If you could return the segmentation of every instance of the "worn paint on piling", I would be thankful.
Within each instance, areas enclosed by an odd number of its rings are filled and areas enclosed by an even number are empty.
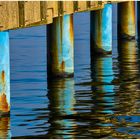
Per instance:
[[[10,72],[9,68],[10,70],[9,57],[9,32],[7,31],[3,32],[0,32],[0,114],[5,114],[5,113],[7,114],[10,110]]]
[[[74,48],[73,47],[74,42],[73,41],[73,15],[65,15],[65,16],[54,18],[54,22],[52,24],[48,25],[48,34],[47,32],[48,38],[47,40],[48,44],[48,76],[59,77],[63,77],[72,76],[74,72],[74,68],[73,51]]]
[[[7,98],[5,93],[2,93],[0,96],[0,111],[5,112],[9,112],[10,110],[10,108],[7,101]]]
[[[97,53],[102,54],[111,53],[112,49],[112,5],[110,4],[106,4],[104,8],[105,9],[94,11],[91,12],[90,21],[90,33],[91,41],[90,39],[91,45],[91,51],[93,51],[93,53]]]
[[[118,6],[118,36],[119,38],[128,39],[135,39],[136,35],[136,24],[135,9],[135,1],[130,1],[128,2],[119,3]]]

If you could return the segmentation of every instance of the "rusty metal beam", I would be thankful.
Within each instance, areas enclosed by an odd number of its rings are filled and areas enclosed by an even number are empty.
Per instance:
[[[54,18],[54,22],[51,24],[47,26],[47,38],[48,48],[48,69],[47,67],[49,77],[72,77],[74,74],[74,61],[73,54],[74,46],[73,27],[73,15],[65,15],[65,16]]]
[[[130,1],[126,2],[120,3],[118,5],[118,38],[121,39],[129,39],[127,40],[135,39],[136,37],[136,25],[135,10],[135,1]]]
[[[90,41],[91,49],[91,53],[98,54],[110,54],[112,51],[112,5],[110,4],[106,4],[102,10],[92,11],[90,17]]]
[[[3,32],[0,32],[0,116],[2,115],[9,114],[10,110],[10,75],[9,68],[10,70],[9,63],[9,32],[7,31]]]

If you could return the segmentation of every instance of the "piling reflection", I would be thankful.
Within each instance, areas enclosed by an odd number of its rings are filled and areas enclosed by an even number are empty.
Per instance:
[[[111,115],[114,114],[115,102],[115,95],[114,88],[115,88],[112,82],[114,79],[113,65],[113,61],[111,56],[108,56],[104,57],[92,57],[91,66],[91,78],[93,83],[97,83],[94,85],[92,85],[93,98],[92,96],[93,102],[92,115],[93,115],[97,122],[91,122],[91,125],[94,126],[91,130],[96,137],[97,138],[107,137],[113,134],[113,130],[112,127],[113,125],[111,121]]]
[[[74,110],[75,99],[74,96],[75,91],[74,88],[74,80],[72,79],[56,79],[58,80],[49,81],[48,86],[48,95],[50,102],[49,108],[50,112],[49,118],[50,128],[48,131],[48,135],[47,133],[48,138],[74,138],[74,136],[76,125],[74,119],[69,118],[68,116],[70,116],[76,113]]]
[[[119,44],[119,63],[120,77],[120,82],[121,82],[119,91],[118,95],[119,101],[121,104],[122,105],[119,105],[120,110],[118,110],[122,113],[124,112],[125,114],[130,115],[134,114],[136,113],[138,108],[137,104],[137,100],[139,95],[139,79],[138,70],[137,55],[137,51],[136,42],[134,41],[120,41]],[[124,97],[126,96],[127,98]]]
[[[118,104],[116,107],[117,111],[118,109],[117,118],[118,122],[116,131],[120,133],[122,135],[127,135],[127,137],[132,138],[138,138],[139,134],[139,129],[140,123],[138,120],[140,114],[139,111],[139,97],[140,99],[139,78],[138,68],[137,57],[137,51],[136,42],[134,41],[128,41],[122,40],[118,42],[119,58],[119,71],[120,69],[119,75],[119,79],[120,85],[118,93],[117,91],[116,101]]]
[[[93,60],[91,64],[91,74],[92,82],[96,83],[96,85],[94,86],[92,86],[93,96],[93,100],[95,105],[96,103],[96,107],[100,107],[98,109],[94,109],[94,112],[109,114],[113,114],[114,113],[113,109],[114,103],[115,105],[114,98],[114,84],[113,86],[112,82],[114,78],[113,67],[113,63],[111,55],[106,57],[98,57],[93,58]]]
[[[11,138],[10,129],[10,118],[8,117],[1,117],[0,120],[0,139],[10,139]]]

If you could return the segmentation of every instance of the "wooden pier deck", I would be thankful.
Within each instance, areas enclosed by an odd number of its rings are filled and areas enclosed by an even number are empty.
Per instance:
[[[81,12],[95,10],[102,9],[107,2],[103,1],[1,1],[0,4],[0,20],[1,18],[0,25],[0,31],[2,31],[12,29],[22,28],[27,27],[40,25],[45,24],[49,24],[53,22],[53,18],[60,16],[62,16],[68,14],[72,14],[77,12]]]

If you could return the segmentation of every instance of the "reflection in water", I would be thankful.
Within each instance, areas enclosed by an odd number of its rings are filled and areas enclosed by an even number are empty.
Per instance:
[[[130,136],[130,138],[132,137],[136,137],[140,136],[140,129],[138,128],[140,125],[140,121],[138,121],[138,117],[140,119],[138,116],[140,115],[139,110],[140,112],[139,107],[140,103],[139,102],[140,95],[139,82],[138,64],[137,59],[137,51],[136,42],[134,41],[119,41],[119,71],[120,69],[119,77],[120,87],[118,92],[117,93],[117,100],[115,100],[119,103],[118,106],[115,107],[118,108],[119,113],[117,114],[120,116],[116,117],[120,120],[118,121],[122,124],[119,124],[119,128],[117,129],[119,132]]]
[[[114,85],[112,85],[112,82],[114,78],[113,68],[113,64],[112,57],[110,56],[106,57],[103,57],[93,58],[93,63],[91,63],[91,76],[93,80],[94,83],[98,83],[96,84],[98,85],[92,86],[93,96],[93,102],[94,100],[97,108],[98,105],[99,109],[94,109],[95,112],[98,111],[100,112],[98,113],[113,114],[113,107],[115,103],[114,100]]]
[[[8,117],[4,117],[0,118],[0,139],[10,139],[11,138],[10,129],[10,118]]]
[[[72,115],[76,113],[74,110],[75,99],[74,96],[75,91],[74,88],[74,79],[56,79],[58,80],[49,81],[48,84],[48,96],[50,101],[49,110],[50,108],[50,113],[49,118],[50,128],[47,136],[49,137],[47,138],[73,138],[75,132],[74,131],[76,127],[76,125],[74,119],[67,118],[69,117],[67,116]]]
[[[83,16],[81,16],[80,20],[74,20],[77,22],[81,21],[81,24],[76,24],[75,55],[75,75],[74,79],[56,80],[47,82],[46,77],[46,42],[45,29],[41,28],[25,29],[16,33],[11,41],[13,49],[11,49],[11,91],[11,128],[12,138],[69,138],[74,139],[79,138],[83,139],[92,138],[140,138],[140,111],[139,106],[140,100],[140,87],[139,83],[140,75],[140,61],[140,56],[138,59],[136,43],[132,41],[120,41],[118,45],[119,49],[119,58],[116,50],[112,56],[108,56],[93,58],[91,65],[90,64],[88,42],[89,28],[84,28],[89,26],[88,18],[88,14],[84,13],[86,20],[83,20]],[[10,136],[9,131],[8,123],[5,118],[4,121],[0,121],[0,135]],[[114,43],[113,48],[117,45]],[[2,123],[6,123],[4,127]],[[78,19],[78,16],[74,18]],[[38,35],[42,33],[42,36]],[[48,87],[46,86],[48,82]]]
[[[91,129],[94,135],[99,137],[95,137],[98,138],[107,137],[113,134],[113,130],[112,127],[113,125],[111,121],[111,117],[110,116],[115,113],[114,112],[115,98],[114,85],[112,85],[112,81],[114,80],[113,65],[113,61],[111,56],[108,56],[104,57],[94,57],[92,58],[91,67],[91,73],[92,83],[96,83],[96,84],[92,86],[93,95],[92,100],[93,98],[93,103],[92,114],[98,120],[96,123],[92,122],[91,123],[94,127]]]
[[[120,110],[119,110],[122,115],[123,111],[125,114],[130,115],[137,113],[138,105],[137,103],[139,95],[139,85],[138,68],[137,57],[137,53],[136,49],[137,49],[135,41],[123,41],[119,43],[119,52],[120,52],[119,56],[120,64],[119,62],[120,76],[120,82],[121,80],[120,88],[118,94],[118,101],[122,104],[118,106]]]
[[[136,113],[138,108],[137,104],[137,100],[139,95],[139,85],[138,68],[137,57],[137,53],[136,49],[137,49],[135,41],[123,41],[119,43],[119,56],[120,64],[119,62],[120,76],[120,80],[121,82],[119,91],[118,95],[119,102],[121,102],[121,103],[120,107],[119,105],[120,111],[122,114],[124,111],[126,115],[127,112],[127,115],[131,115]],[[126,96],[128,98],[123,98]],[[129,104],[128,102],[129,100]],[[123,112],[122,111],[123,109]]]

